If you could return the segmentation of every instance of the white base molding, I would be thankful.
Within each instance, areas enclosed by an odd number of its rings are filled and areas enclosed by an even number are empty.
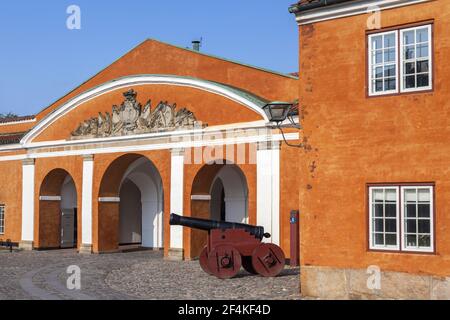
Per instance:
[[[32,251],[34,248],[34,242],[32,241],[21,241],[19,244],[19,249],[27,251]]]
[[[183,261],[184,259],[184,249],[169,248],[168,255],[165,259],[171,261]]]
[[[416,300],[446,300],[450,299],[450,277],[442,277],[387,271],[381,271],[380,284],[379,289],[369,289],[367,284],[371,274],[368,274],[366,269],[343,269],[327,267],[301,266],[301,295],[307,297],[314,297],[322,299],[344,300],[353,299],[358,300],[362,299],[366,300],[387,299]]]
[[[92,245],[85,244],[81,244],[80,248],[79,249],[79,254],[92,254]]]

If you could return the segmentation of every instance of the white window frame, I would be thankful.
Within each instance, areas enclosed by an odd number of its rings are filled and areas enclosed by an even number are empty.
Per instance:
[[[427,24],[429,25],[425,25],[403,29],[400,30],[399,36],[400,40],[399,44],[400,52],[400,92],[405,93],[409,92],[426,91],[432,90],[433,86],[433,56],[432,45],[433,41],[432,37],[433,35],[432,28],[432,24]],[[428,28],[428,51],[429,57],[428,55],[429,63],[429,85],[425,87],[413,88],[404,88],[405,83],[404,82],[404,67],[405,61],[403,49],[404,45],[404,40],[403,33],[410,31],[415,31],[418,29],[423,29]],[[417,62],[417,50],[415,50],[415,57],[414,61]],[[413,45],[417,45],[416,41]],[[417,65],[414,67],[417,68]]]
[[[393,30],[395,31],[390,31],[373,34],[369,35],[368,40],[368,80],[369,96],[377,96],[397,93],[399,88],[399,77],[398,79],[399,71],[399,63],[398,59],[399,55],[398,49],[399,51],[398,36],[398,30]],[[393,32],[395,35],[395,61],[396,69],[395,67],[396,79],[396,89],[392,90],[377,92],[373,90],[373,72],[374,66],[372,60],[372,55],[374,50],[372,46],[373,43],[372,40],[375,37],[384,36],[388,34],[392,34]],[[384,71],[384,51],[383,53],[383,65],[379,65],[383,67],[383,73]],[[384,40],[383,42],[383,49],[384,47]],[[384,76],[383,79],[384,82]]]
[[[2,222],[3,230],[0,230],[0,235],[4,235],[5,233],[5,205],[1,204],[0,205],[0,220],[4,220]]]
[[[369,248],[375,250],[397,251],[400,250],[400,203],[399,196],[400,188],[397,186],[391,186],[387,185],[385,186],[373,186],[369,187],[369,244]],[[374,244],[373,233],[374,233],[373,226],[374,213],[373,210],[373,190],[385,190],[387,189],[396,189],[396,224],[397,234],[396,245],[378,245]]]
[[[434,239],[435,235],[434,224],[434,186],[401,186],[401,214],[402,230],[401,239],[402,251],[417,252],[427,252],[431,253],[434,252]],[[426,189],[430,191],[430,247],[410,247],[406,245],[405,237],[406,235],[404,224],[405,218],[405,200],[404,198],[405,190],[416,190],[418,189]]]
[[[367,84],[368,88],[368,95],[372,97],[394,94],[428,91],[433,89],[434,66],[433,53],[433,45],[434,41],[433,36],[433,24],[432,23],[401,29],[403,28],[377,33],[368,34],[367,57],[367,62],[368,70],[367,74],[368,80]],[[414,30],[428,28],[429,72],[429,85],[425,87],[404,89],[404,65],[405,61],[403,51],[403,33]],[[372,83],[373,68],[372,57],[372,39],[377,36],[381,36],[395,32],[396,36],[395,44],[396,54],[396,90],[391,90],[378,92],[374,91]]]

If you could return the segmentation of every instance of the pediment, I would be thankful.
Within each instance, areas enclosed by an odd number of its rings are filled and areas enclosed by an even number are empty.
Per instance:
[[[137,93],[133,88],[123,93],[124,100],[120,106],[113,105],[111,111],[104,114],[100,112],[97,117],[92,117],[82,122],[71,134],[70,139],[81,139],[122,136],[170,131],[203,128],[208,125],[196,120],[195,114],[186,108],[178,108],[176,103],[172,103],[161,101],[153,108],[151,99],[143,106],[137,100]]]

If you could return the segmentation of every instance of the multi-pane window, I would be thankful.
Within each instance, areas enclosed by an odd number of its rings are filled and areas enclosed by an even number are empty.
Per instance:
[[[397,60],[398,56],[397,49],[398,48],[397,43],[398,36],[397,35],[397,31],[385,33],[370,36],[370,71],[369,69],[371,92],[374,94],[378,94],[393,93],[397,92],[397,67],[398,65]]]
[[[415,91],[428,90],[432,89],[432,25],[426,25],[418,27],[401,29],[382,33],[370,34],[368,40],[368,59],[369,93],[371,96]]]
[[[394,250],[428,252],[434,252],[433,213],[433,196],[434,188],[431,186],[371,186],[369,190],[369,243],[370,249],[385,250]]]
[[[0,234],[4,234],[5,227],[5,223],[4,219],[5,215],[5,207],[4,205],[0,205]]]

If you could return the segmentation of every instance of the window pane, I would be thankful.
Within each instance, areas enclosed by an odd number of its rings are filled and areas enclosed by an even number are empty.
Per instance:
[[[386,245],[397,245],[397,238],[396,234],[386,234]]]
[[[414,30],[412,30],[403,33],[403,38],[404,44],[411,44],[415,43],[415,34]]]
[[[390,33],[392,34],[385,35],[384,40],[384,47],[387,48],[391,47],[395,47],[395,35],[394,33]]]
[[[383,91],[383,80],[376,80],[375,83],[375,91],[379,92],[382,91]]]
[[[397,230],[396,223],[396,219],[386,219],[386,223],[385,228],[386,226],[386,232],[390,232],[395,233]]]
[[[386,200],[392,202],[397,202],[397,190],[395,189],[386,189],[385,192],[386,196]]]
[[[375,234],[374,235],[374,241],[375,245],[384,245],[384,235],[382,234],[377,234],[379,233]]]
[[[419,43],[424,42],[428,42],[428,28],[424,28],[422,29],[418,29],[417,32],[417,42]]]
[[[383,217],[383,204],[375,204],[374,207],[374,216],[377,217]]]
[[[384,51],[384,62],[395,62],[395,49],[389,49]]]
[[[416,81],[415,76],[409,76],[405,77],[405,87],[408,88],[415,88],[416,86]]]
[[[418,192],[418,201],[421,202],[429,202],[431,201],[430,190],[428,189],[419,189]]]
[[[406,63],[405,66],[405,74],[414,74],[415,72],[415,63],[413,62],[409,62],[411,63]]]
[[[383,219],[375,219],[374,222],[374,231],[377,232],[384,232],[384,226]]]
[[[416,209],[416,205],[415,203],[413,204],[407,204],[406,207],[406,217],[415,217],[413,218],[417,217]]]
[[[417,190],[415,189],[409,189],[405,190],[405,200],[409,202],[416,202],[417,200]]]
[[[396,204],[386,204],[385,207],[385,216],[388,217],[396,217],[396,214],[397,208]]]
[[[418,204],[418,216],[421,217],[430,217],[430,205],[428,204]]]
[[[429,61],[427,60],[423,60],[425,61],[418,61],[417,64],[417,72],[420,73],[428,72],[429,70]]]
[[[404,58],[407,60],[416,58],[415,57],[415,46],[408,46],[407,48],[406,46],[404,53]]]
[[[375,78],[382,78],[383,76],[383,69],[382,67],[378,67],[376,68],[375,69]]]
[[[376,53],[375,51],[374,58],[374,62],[375,64],[379,64],[383,63],[383,52],[381,51],[377,51]]]
[[[417,245],[417,236],[415,235],[407,235],[406,238],[406,245],[409,247],[416,247]]]
[[[376,37],[372,37],[372,48],[375,49],[381,49],[382,47],[382,36],[374,36]]]
[[[429,86],[429,75],[427,74],[421,74],[417,76],[417,87],[425,87]]]
[[[431,247],[431,237],[428,235],[419,235],[419,246],[422,247]]]
[[[429,56],[428,45],[429,44],[425,44],[423,45],[419,45],[417,48],[417,57],[420,58],[425,58]]]
[[[389,79],[385,79],[385,90],[395,90],[396,88],[396,80],[395,78],[391,78]]]
[[[385,66],[384,71],[384,76],[387,77],[395,77],[395,65],[391,65],[389,66]]]
[[[418,220],[418,232],[421,233],[430,233],[430,222],[427,218],[427,220]]]
[[[415,219],[407,219],[406,222],[405,232],[408,233],[416,233],[417,231],[416,226],[417,220]]]

